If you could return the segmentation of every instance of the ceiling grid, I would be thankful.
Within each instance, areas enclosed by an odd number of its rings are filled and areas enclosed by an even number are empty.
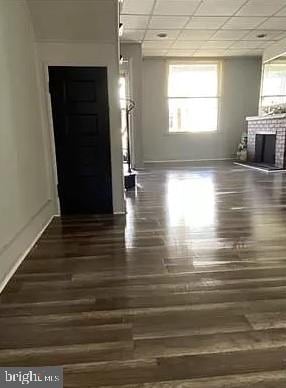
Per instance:
[[[262,55],[265,48],[274,43],[286,37],[286,0],[124,0],[121,18],[124,26],[122,42],[142,42],[144,56],[221,56]],[[160,38],[157,34],[167,34],[165,38]]]

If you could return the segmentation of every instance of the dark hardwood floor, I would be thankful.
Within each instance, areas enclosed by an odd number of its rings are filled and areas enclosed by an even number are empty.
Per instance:
[[[194,388],[286,387],[286,175],[279,173],[269,175],[227,163],[216,163],[211,166],[195,164],[191,167],[149,168],[139,174],[137,190],[127,194],[127,217],[117,216],[55,218],[36,246],[15,274],[1,296],[0,311],[0,366],[14,366],[64,365],[65,370],[65,388],[88,388],[110,386],[155,388],[188,387]]]

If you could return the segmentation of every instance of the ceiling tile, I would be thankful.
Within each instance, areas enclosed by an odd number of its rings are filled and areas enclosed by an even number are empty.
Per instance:
[[[249,54],[250,50],[248,49],[230,49],[225,51],[225,56],[247,56]]]
[[[263,54],[264,50],[263,48],[260,48],[256,49],[251,49],[249,55],[255,55],[262,56]]]
[[[248,34],[243,37],[243,40],[259,40],[263,41],[276,40],[276,41],[282,38],[283,36],[282,34],[286,32],[280,31],[273,30],[275,31],[265,30],[259,30],[261,29],[252,31]],[[261,34],[265,34],[267,35],[263,38],[258,38],[258,34],[259,36]]]
[[[191,20],[186,27],[186,28],[191,29],[218,29],[225,23],[228,18],[229,17],[192,17]]]
[[[241,29],[247,30],[248,29],[254,29],[259,25],[265,21],[267,20],[267,18],[261,17],[232,17],[232,18],[228,20],[226,24],[221,28],[226,29],[232,29],[236,30]]]
[[[157,41],[148,41],[144,40],[143,45],[143,49],[166,49],[170,47],[172,43],[172,41],[163,41],[165,42]]]
[[[147,49],[143,50],[143,57],[148,57],[148,56],[152,57],[159,56],[165,57],[166,56],[168,51],[166,50],[159,50],[161,49],[154,50]]]
[[[197,50],[194,55],[194,56],[199,57],[219,57],[224,56],[225,50]]]
[[[122,41],[134,41],[139,42],[143,40],[145,32],[145,30],[132,30],[124,29],[123,34],[123,35],[121,38]]]
[[[196,50],[182,50],[170,49],[167,54],[167,56],[176,57],[190,57],[194,55],[195,51]]]
[[[123,5],[122,14],[150,14],[152,10],[154,4],[154,0],[143,0],[145,1],[139,0],[124,0]]]
[[[281,30],[286,30],[286,17],[272,17],[267,20],[261,25],[260,24],[259,28],[263,29],[276,30],[274,29]]]
[[[226,49],[232,45],[233,43],[233,41],[206,41],[208,42],[203,42],[201,49]]]
[[[198,9],[195,14],[197,15],[210,16],[231,16],[236,12],[238,11],[241,6],[245,3],[245,0],[205,0]]]
[[[157,0],[154,12],[155,15],[192,15],[193,13],[197,8],[201,1],[199,0]],[[139,0],[143,2],[146,0]]]
[[[274,15],[277,16],[286,16],[286,7],[285,7],[276,14]]]
[[[239,11],[237,15],[244,16],[271,16],[278,12],[284,5],[285,7],[285,0],[249,0]]]
[[[160,29],[159,31],[157,30],[150,30],[152,29],[148,30],[147,31],[145,38],[147,40],[158,40],[162,41],[167,40],[172,40],[176,39],[180,31],[181,30],[164,30]],[[163,33],[167,34],[167,37],[165,38],[161,38],[157,36],[159,33]]]
[[[201,45],[205,42],[201,41],[176,41],[172,47],[174,49],[197,49],[201,47]]]
[[[261,56],[263,53],[263,49],[228,49],[230,50],[226,50],[225,55],[228,56]]]
[[[238,41],[233,44],[230,48],[231,49],[253,49],[260,48],[262,44],[263,43],[257,40],[255,41]]]
[[[186,30],[183,30],[178,39],[181,40],[208,40],[215,32],[215,30],[190,30],[184,29]]]
[[[124,29],[145,29],[147,26],[149,18],[148,16],[144,16],[140,15],[141,16],[135,15],[122,15],[121,18],[121,22],[123,23]]]
[[[260,39],[259,44],[259,48],[265,48],[277,42],[274,41],[270,41],[272,40],[266,41],[263,40],[262,42]]]
[[[275,41],[280,40],[286,38],[286,31],[282,31],[284,32],[281,32],[281,34],[278,34],[275,38],[274,40],[277,40]]]
[[[239,40],[245,35],[246,35],[248,31],[246,30],[220,30],[216,32],[212,38],[212,40]]]
[[[179,29],[184,27],[188,20],[188,17],[178,16],[153,16],[151,19],[149,27],[151,29]]]

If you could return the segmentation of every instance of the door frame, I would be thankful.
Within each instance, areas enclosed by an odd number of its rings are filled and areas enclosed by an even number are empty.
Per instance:
[[[45,112],[43,112],[46,117],[44,125],[45,124],[47,130],[50,143],[49,145],[50,151],[50,156],[52,164],[51,168],[52,172],[53,188],[54,199],[57,215],[61,215],[60,203],[57,188],[58,184],[57,163],[55,145],[54,130],[51,101],[49,89],[49,66],[58,66],[81,67],[107,67],[109,106],[110,104],[110,98],[113,93],[112,88],[110,85],[110,66],[107,64],[83,64],[79,62],[59,61],[44,61],[39,59],[39,66],[40,70],[39,79],[42,98],[42,102]],[[123,157],[122,155],[121,132],[120,135],[120,144],[121,166],[122,166],[120,178],[120,182],[122,183],[121,198],[118,198],[118,193],[115,189],[115,180],[114,171],[112,142],[114,142],[112,131],[111,116],[109,112],[110,126],[110,142],[111,164],[112,198],[113,196],[113,214],[122,215],[126,214],[126,205],[124,193]],[[121,127],[121,121],[119,101],[118,102],[118,115],[119,131]],[[119,200],[122,204],[120,210],[117,210],[115,203]],[[118,68],[119,70],[119,63]]]
[[[120,77],[124,75],[126,82],[126,92],[127,90],[126,97],[132,99],[134,99],[133,94],[131,74],[130,67],[130,58],[127,58],[123,60],[128,63],[124,69],[120,69]],[[134,131],[134,116],[132,113],[129,117],[129,133],[130,139],[129,137],[130,149],[130,155],[131,169],[135,169],[135,152]]]

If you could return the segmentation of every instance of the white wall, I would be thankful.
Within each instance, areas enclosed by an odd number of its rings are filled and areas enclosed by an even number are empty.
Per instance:
[[[120,51],[124,58],[127,58],[129,62],[129,66],[130,74],[129,74],[131,98],[135,101],[135,109],[132,113],[133,117],[133,140],[133,151],[132,155],[133,159],[132,161],[135,168],[143,168],[143,155],[142,132],[142,46],[138,43],[132,44],[121,44]]]
[[[0,7],[0,147],[0,287],[23,253],[29,246],[55,211],[54,194],[50,181],[49,156],[46,146],[46,136],[43,130],[36,67],[36,59],[33,42],[34,39],[29,16],[25,1],[10,1],[0,0]]]
[[[113,206],[114,213],[120,213],[125,211],[125,206],[123,186],[122,159],[120,110],[119,103],[119,76],[118,53],[118,48],[116,44],[107,43],[103,44],[99,43],[38,43],[37,46],[38,55],[40,59],[40,66],[42,70],[42,87],[44,94],[48,95],[48,85],[46,77],[47,68],[49,65],[54,66],[106,66],[108,70],[109,109],[110,113],[111,149],[112,174]],[[52,133],[51,122],[48,118],[48,112],[46,114],[46,125]],[[46,98],[46,109],[48,109],[48,102]]]
[[[164,59],[144,59],[143,64],[143,139],[144,161],[192,160],[201,160],[231,158],[236,150],[242,132],[245,127],[245,117],[258,114],[261,71],[261,58],[244,58],[226,58],[222,60],[222,86],[221,111],[218,131],[211,133],[187,134],[168,134],[167,80],[167,67],[168,61]]]

